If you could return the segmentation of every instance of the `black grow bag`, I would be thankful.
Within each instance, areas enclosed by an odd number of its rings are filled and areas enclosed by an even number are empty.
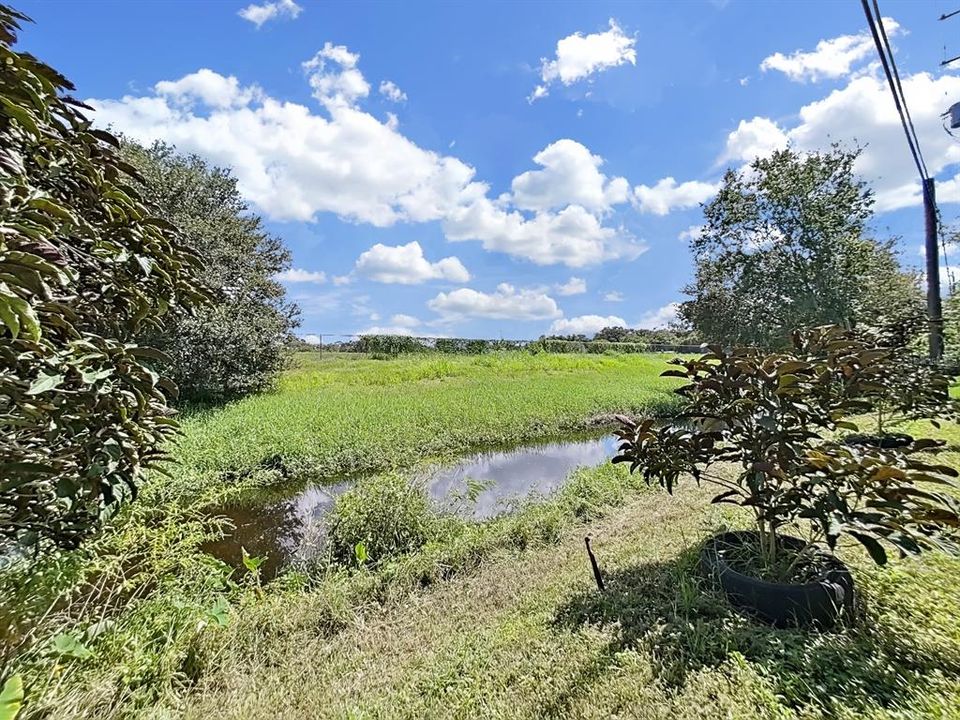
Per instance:
[[[886,449],[891,449],[907,447],[913,443],[914,439],[911,435],[904,433],[889,433],[881,435],[859,434],[852,434],[845,437],[843,441],[847,446],[856,446]]]
[[[750,531],[720,533],[706,542],[700,553],[700,568],[707,577],[715,580],[733,605],[776,627],[811,626],[830,627],[841,617],[850,618],[854,611],[855,590],[852,576],[846,566],[833,556],[824,554],[823,559],[826,570],[821,580],[803,584],[772,583],[746,575],[732,568],[725,558],[726,551],[746,543],[756,546],[758,533]],[[802,540],[788,536],[779,536],[780,545],[798,551],[806,545]]]

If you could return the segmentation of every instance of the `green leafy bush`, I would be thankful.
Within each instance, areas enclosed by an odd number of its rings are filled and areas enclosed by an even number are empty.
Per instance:
[[[399,555],[417,550],[427,542],[437,518],[424,491],[400,475],[370,477],[362,480],[338,498],[331,516],[328,534],[328,546],[331,559],[336,563],[348,566],[367,564],[374,566]]]
[[[0,201],[0,538],[29,545],[43,539],[73,547],[125,498],[134,496],[141,473],[164,457],[161,445],[177,428],[166,405],[176,394],[176,386],[153,369],[165,356],[130,342],[145,327],[159,327],[160,318],[177,304],[190,308],[205,300],[197,280],[198,261],[174,226],[154,216],[131,183],[138,173],[118,155],[119,142],[108,133],[94,129],[79,109],[83,106],[64,93],[74,88],[63,76],[31,56],[11,50],[22,15],[0,5],[0,163],[3,192]]]
[[[296,324],[296,308],[285,301],[283,287],[273,278],[290,267],[290,254],[281,241],[265,232],[260,217],[250,213],[237,188],[237,181],[227,170],[211,167],[199,157],[178,155],[172,147],[157,143],[147,149],[124,139],[122,156],[137,168],[146,182],[138,189],[164,219],[180,228],[186,240],[202,259],[201,279],[212,294],[213,303],[197,312],[171,311],[160,329],[145,329],[137,340],[163,350],[173,361],[163,368],[177,384],[184,400],[217,401],[250,394],[268,387],[287,363],[290,332]]]
[[[934,451],[942,443],[922,439],[900,449],[848,446],[833,439],[837,430],[857,430],[850,417],[873,410],[877,403],[895,403],[901,377],[894,369],[902,348],[878,346],[875,337],[829,327],[794,334],[792,350],[770,354],[749,346],[728,351],[716,346],[697,360],[671,361],[679,368],[663,373],[690,381],[677,391],[685,400],[676,421],[658,428],[651,419],[637,422],[624,418],[619,437],[623,440],[614,462],[625,462],[671,492],[683,474],[714,483],[723,490],[713,501],[736,504],[752,510],[762,542],[762,565],[775,568],[780,545],[778,535],[789,528],[803,533],[802,521],[809,521],[808,549],[825,542],[832,550],[843,533],[861,542],[878,564],[886,561],[885,542],[908,554],[935,547],[955,552],[954,533],[960,526],[960,508],[950,491],[958,474],[952,467],[932,463],[921,453]],[[933,405],[934,390],[924,405],[915,405],[912,410],[955,413],[955,403],[947,396],[945,379],[937,377],[938,405]],[[718,463],[734,463],[738,469],[733,476],[715,470]]]

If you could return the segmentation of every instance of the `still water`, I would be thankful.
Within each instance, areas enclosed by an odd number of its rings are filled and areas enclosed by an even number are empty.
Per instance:
[[[413,480],[421,483],[438,506],[478,520],[487,519],[511,510],[518,502],[533,495],[546,496],[562,486],[577,467],[601,465],[615,454],[618,440],[612,436],[598,438],[567,440],[473,453],[452,464],[430,469],[414,475]],[[237,504],[216,509],[215,514],[227,516],[236,527],[225,539],[206,545],[206,550],[234,567],[241,567],[241,546],[252,556],[267,556],[261,572],[265,579],[274,577],[282,567],[308,561],[322,550],[325,536],[325,520],[339,495],[351,487],[350,481],[331,485],[298,487],[285,496],[274,491],[252,495]]]

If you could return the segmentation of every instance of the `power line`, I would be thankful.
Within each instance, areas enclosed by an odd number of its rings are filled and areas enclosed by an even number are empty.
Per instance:
[[[927,299],[927,311],[929,322],[929,355],[932,361],[939,361],[943,354],[943,326],[938,238],[942,243],[942,234],[938,233],[939,215],[936,203],[934,178],[929,177],[903,91],[892,50],[884,28],[878,0],[872,0],[877,17],[873,16],[868,0],[860,0],[907,140],[908,146],[920,176],[924,209]]]
[[[887,36],[878,3],[878,0],[873,0],[873,5],[876,16],[876,20],[890,63],[895,79],[897,90],[903,102],[904,109],[917,153],[920,159],[920,164],[923,168],[922,177],[929,177],[913,122],[902,86],[894,55]]]
[[[922,181],[927,177],[926,171],[910,131],[912,124],[908,124],[904,111],[905,97],[901,103],[901,95],[898,91],[890,66],[893,62],[892,53],[889,61],[879,34],[876,23],[867,0],[860,0],[880,58],[907,140],[910,151],[913,157]],[[876,12],[879,16],[879,8]],[[876,7],[876,0],[873,1]]]

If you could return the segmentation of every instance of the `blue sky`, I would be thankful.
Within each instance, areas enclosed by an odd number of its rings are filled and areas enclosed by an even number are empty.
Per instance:
[[[877,190],[876,234],[899,237],[905,265],[922,264],[923,216],[914,168],[857,1],[818,2],[482,3],[321,2],[284,0],[193,2],[46,2],[17,3],[36,23],[25,28],[19,45],[63,71],[96,111],[95,120],[146,142],[159,138],[233,168],[246,199],[292,250],[295,269],[282,280],[303,311],[301,333],[330,336],[379,329],[425,335],[531,338],[546,332],[592,332],[606,324],[652,327],[669,322],[692,270],[686,243],[726,167],[736,167],[787,142],[804,151],[855,141],[867,146],[858,168]],[[938,22],[948,3],[886,0],[881,4],[927,164],[936,174],[943,217],[954,222],[960,211],[960,141],[946,135],[939,115],[960,97],[960,63],[951,71],[938,67],[945,54],[960,55],[960,18]]]

